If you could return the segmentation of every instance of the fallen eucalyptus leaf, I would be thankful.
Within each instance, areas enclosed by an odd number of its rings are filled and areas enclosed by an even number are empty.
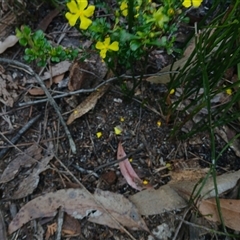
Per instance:
[[[96,103],[97,103],[98,99],[102,97],[109,87],[109,85],[105,85],[101,87],[100,87],[97,91],[93,92],[82,102],[74,109],[72,114],[69,117],[67,121],[67,123],[68,125],[72,123],[75,119],[79,118],[88,112],[95,107]]]
[[[91,194],[84,189],[64,189],[38,197],[32,200],[22,207],[10,224],[8,230],[10,234],[14,232],[31,220],[42,217],[51,217],[55,216],[59,207],[64,211],[75,218],[81,219],[89,215],[89,221],[95,222],[103,225],[107,225],[110,227],[120,229],[122,225],[132,229],[139,229],[149,231],[145,223],[142,219],[136,207],[127,199],[123,195],[97,189],[94,195]],[[113,221],[114,218],[117,222]],[[117,224],[118,221],[121,224]]]
[[[224,223],[226,226],[237,231],[240,231],[240,223],[239,225],[240,219],[240,200],[230,199],[219,199],[220,203],[220,208]],[[200,202],[198,206],[198,208],[201,213],[205,218],[209,220],[217,223],[220,224],[220,220],[215,198],[210,198],[212,199],[207,199]]]
[[[125,160],[119,162],[119,164],[120,170],[123,176],[126,180],[129,185],[135,189],[139,190],[140,192],[143,188],[143,186],[142,181],[136,173],[132,167],[130,162],[129,161],[127,157]],[[122,145],[119,141],[117,153],[117,158],[118,160],[126,156],[126,153],[125,153]]]

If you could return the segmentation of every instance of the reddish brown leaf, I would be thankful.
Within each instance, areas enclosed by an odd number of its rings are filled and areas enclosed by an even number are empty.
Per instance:
[[[142,181],[138,176],[132,167],[127,157],[125,160],[119,162],[119,166],[122,174],[123,176],[126,180],[129,185],[135,189],[136,189],[140,191],[144,188],[143,187]],[[119,143],[118,146],[117,154],[117,158],[118,160],[126,156],[126,153],[125,153],[121,143]]]

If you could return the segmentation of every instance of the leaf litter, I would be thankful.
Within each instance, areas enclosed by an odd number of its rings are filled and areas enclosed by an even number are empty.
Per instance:
[[[30,174],[21,181],[19,185],[17,190],[14,193],[12,197],[13,199],[17,199],[25,197],[32,193],[38,185],[39,181],[39,174],[48,169],[48,163],[53,159],[54,155],[49,155],[38,162],[32,170]]]
[[[51,217],[55,216],[59,207],[62,207],[63,211],[76,218],[81,219],[87,216],[89,221],[108,226],[112,228],[120,229],[119,225],[115,223],[109,215],[105,211],[103,207],[122,225],[134,230],[142,230],[149,231],[146,225],[134,204],[120,194],[113,193],[108,191],[103,191],[97,188],[93,196],[84,189],[64,189],[49,193],[32,200],[22,207],[10,224],[8,230],[11,235],[14,232],[31,220],[42,217]]]
[[[42,149],[40,148],[35,144],[28,148],[22,153],[17,156],[16,158],[11,161],[5,169],[0,179],[0,183],[5,183],[11,181],[19,172],[22,167],[29,167],[36,163],[36,162],[42,158],[42,153],[41,155]]]

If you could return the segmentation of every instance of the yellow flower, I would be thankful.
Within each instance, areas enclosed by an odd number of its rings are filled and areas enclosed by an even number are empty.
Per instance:
[[[119,50],[119,43],[116,41],[114,41],[114,42],[110,44],[110,37],[106,37],[104,41],[102,42],[98,41],[96,44],[96,48],[100,50],[100,56],[104,59],[106,57],[106,53],[108,50],[117,51]]]
[[[126,1],[123,1],[120,6],[120,9],[123,16],[126,17],[128,14],[128,5]]]
[[[194,7],[194,8],[198,8],[201,4],[203,0],[184,0],[182,4],[185,8]]]
[[[120,121],[123,122],[126,120],[122,117],[120,117]]]
[[[74,26],[79,18],[80,18],[80,29],[86,30],[91,24],[93,22],[88,18],[91,17],[93,15],[95,8],[95,6],[91,5],[88,6],[88,1],[86,0],[72,0],[66,4],[70,12],[67,12],[65,15],[66,19],[67,18],[70,25],[70,26]]]
[[[226,94],[231,95],[232,95],[232,89],[228,88],[227,90],[226,88]]]
[[[158,122],[157,120],[157,125],[159,128],[162,124],[160,120]]]
[[[97,138],[100,138],[102,136],[102,132],[97,132],[96,134]]]
[[[164,23],[169,21],[169,17],[163,13],[163,7],[160,7],[155,13],[154,11],[153,17],[157,25],[161,28],[163,28]]]
[[[143,180],[143,185],[147,185],[149,182],[147,180]]]
[[[169,93],[171,95],[173,95],[175,93],[175,89],[171,89]]]

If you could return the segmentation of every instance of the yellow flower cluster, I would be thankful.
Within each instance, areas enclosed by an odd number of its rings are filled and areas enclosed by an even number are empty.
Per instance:
[[[184,0],[182,4],[185,8],[193,7],[194,8],[198,8],[201,4],[203,0]]]

